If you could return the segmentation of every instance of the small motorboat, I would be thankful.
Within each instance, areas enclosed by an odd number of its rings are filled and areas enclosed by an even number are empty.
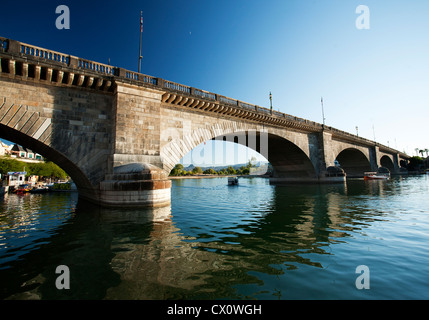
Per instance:
[[[381,175],[376,172],[366,172],[364,175],[364,180],[385,180],[389,179],[389,177],[385,175]]]
[[[46,186],[38,186],[40,187],[36,187],[30,190],[30,193],[35,194],[37,194],[46,193],[50,191],[48,187]]]
[[[378,168],[377,172],[365,172],[364,175],[364,180],[386,180],[390,179],[390,171],[388,168],[384,167],[379,167],[381,168]]]
[[[228,177],[228,185],[238,185],[238,178],[236,177]]]
[[[30,190],[30,189],[29,185],[25,184],[26,185],[19,185],[19,187],[15,190],[17,191],[15,191],[17,195],[23,195],[29,192]]]

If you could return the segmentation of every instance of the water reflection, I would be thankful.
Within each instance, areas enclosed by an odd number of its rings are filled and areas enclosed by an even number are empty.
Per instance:
[[[341,185],[297,186],[282,187],[269,185],[267,180],[259,179],[243,179],[238,187],[227,187],[225,179],[185,180],[174,180],[172,192],[173,202],[172,207],[145,210],[103,209],[71,197],[41,196],[37,198],[10,198],[1,203],[0,226],[0,266],[1,298],[18,299],[232,299],[304,297],[325,298],[327,283],[344,283],[340,286],[329,286],[330,297],[342,297],[346,288],[350,298],[360,297],[354,287],[354,268],[366,254],[361,247],[361,235],[369,248],[380,245],[377,237],[368,238],[366,234],[370,228],[397,215],[403,196],[410,196],[414,190],[410,181],[393,180],[389,183],[356,181]],[[60,264],[69,265],[71,290],[57,290],[55,269]],[[428,192],[426,183],[420,192]]]
[[[232,194],[237,190],[225,190],[217,184],[204,185],[218,200],[215,214],[196,210],[178,210],[178,217],[173,216],[171,221],[155,224],[148,243],[123,242],[112,247],[120,252],[112,259],[112,267],[121,277],[121,283],[118,287],[109,289],[106,298],[113,299],[123,298],[150,299],[192,299],[243,298],[235,289],[236,285],[260,283],[260,279],[254,276],[254,272],[272,275],[282,275],[285,271],[275,266],[283,265],[290,269],[294,269],[303,264],[324,268],[320,261],[303,256],[308,253],[330,255],[329,245],[348,235],[343,229],[343,225],[350,223],[350,217],[341,217],[339,203],[346,195],[345,186],[331,187],[331,191],[319,186],[315,187],[265,188],[262,194],[245,192],[239,190],[242,196],[238,199]],[[198,183],[180,181],[181,188],[193,189]],[[203,190],[200,195],[194,195],[192,202],[204,201]],[[175,195],[182,195],[184,189],[180,189]]]

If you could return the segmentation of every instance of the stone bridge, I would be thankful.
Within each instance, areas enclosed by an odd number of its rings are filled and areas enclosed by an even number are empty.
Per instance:
[[[18,143],[35,151],[62,167],[74,180],[82,197],[103,205],[116,206],[161,206],[169,204],[171,183],[167,175],[184,155],[201,143],[209,140],[218,139],[240,143],[259,152],[269,160],[274,170],[272,183],[291,182],[319,182],[344,181],[344,177],[332,177],[329,169],[337,159],[347,176],[362,176],[365,171],[376,170],[382,165],[394,172],[399,170],[401,160],[408,160],[408,156],[393,149],[351,134],[307,120],[177,83],[26,44],[0,37],[0,137]]]

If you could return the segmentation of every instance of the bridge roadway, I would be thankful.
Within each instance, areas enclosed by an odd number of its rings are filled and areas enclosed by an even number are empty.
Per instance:
[[[391,148],[349,133],[314,122],[203,90],[58,52],[0,37],[0,137],[28,147],[61,166],[74,180],[82,197],[107,206],[166,206],[171,202],[169,172],[184,155],[203,142],[214,139],[224,140],[242,144],[259,152],[269,160],[273,167],[272,183],[309,182],[313,183],[345,181],[345,176],[338,176],[333,169],[335,160],[339,162],[347,177],[362,176],[365,171],[374,171],[383,166],[397,173],[402,162],[410,159],[407,155]]]

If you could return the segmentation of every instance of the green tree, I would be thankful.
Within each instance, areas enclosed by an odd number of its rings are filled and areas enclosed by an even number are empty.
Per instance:
[[[39,163],[28,163],[24,162],[14,159],[6,158],[2,158],[0,161],[0,173],[5,175],[9,172],[26,171],[28,176],[32,175],[36,175],[41,177],[61,179],[63,180],[68,177],[67,173],[53,162]]]
[[[27,176],[28,175],[36,175],[41,177],[57,179],[64,180],[68,177],[67,173],[57,165],[55,163],[48,161],[49,162],[41,163],[32,163],[28,164]]]
[[[203,172],[202,168],[200,167],[194,167],[192,171],[193,174],[202,174]]]
[[[170,173],[171,176],[179,176],[183,175],[183,171],[184,169],[183,165],[179,163],[178,165],[177,163]]]
[[[231,166],[228,166],[227,171],[228,174],[231,175],[236,174],[236,170]]]
[[[207,174],[212,175],[217,174],[217,173],[214,169],[210,168],[205,170],[204,170],[203,174]]]
[[[68,176],[66,172],[54,163],[52,162],[48,162],[45,164],[47,164],[49,169],[47,170],[51,170],[51,177],[56,178],[63,180],[67,178]]]
[[[12,172],[23,171],[25,166],[26,165],[22,162],[15,159],[5,158],[1,158],[0,161],[0,173],[3,175],[7,175],[8,172]]]
[[[423,159],[421,157],[417,156],[414,156],[409,159],[408,170],[413,171],[420,170],[422,167],[424,163]]]

